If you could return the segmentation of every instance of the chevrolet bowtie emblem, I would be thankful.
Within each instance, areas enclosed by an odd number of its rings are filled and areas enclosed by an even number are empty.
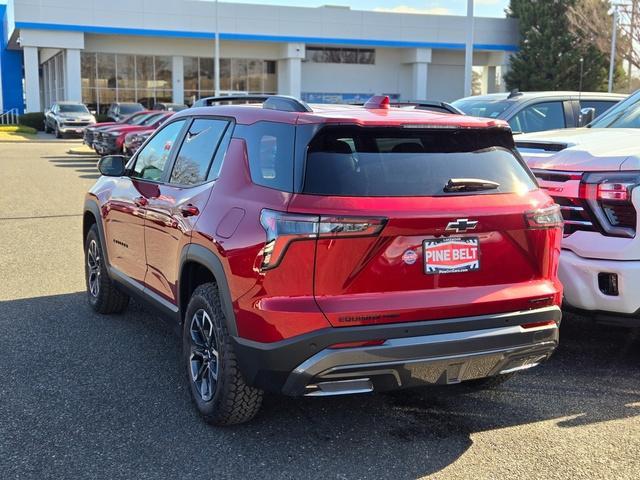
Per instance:
[[[478,224],[478,221],[466,219],[458,219],[455,221],[449,222],[446,227],[446,231],[454,231],[458,233],[465,232],[468,230],[472,230],[476,228]]]

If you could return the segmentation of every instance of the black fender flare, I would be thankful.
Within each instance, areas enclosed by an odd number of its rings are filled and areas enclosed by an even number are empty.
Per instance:
[[[238,333],[235,315],[229,287],[223,265],[219,257],[210,250],[200,245],[191,243],[185,246],[182,251],[180,259],[179,278],[181,280],[184,267],[187,262],[194,262],[200,264],[209,270],[216,280],[221,301],[222,308],[224,313],[229,334],[233,337],[237,337]],[[186,306],[181,305],[182,301],[182,295],[178,294],[180,313]],[[180,290],[181,286],[179,283],[178,287]]]
[[[100,207],[98,206],[97,202],[91,199],[86,199],[85,201],[83,213],[83,236],[84,234],[84,215],[88,212],[92,213],[95,218],[98,230],[100,242],[102,246],[102,253],[105,259],[107,265],[109,268],[110,264],[108,257],[108,254],[106,240]],[[83,249],[84,247],[84,237],[83,239]]]

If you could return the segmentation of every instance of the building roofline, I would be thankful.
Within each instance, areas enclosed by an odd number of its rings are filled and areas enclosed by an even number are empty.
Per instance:
[[[464,50],[465,43],[428,42],[372,39],[348,38],[317,37],[269,35],[220,32],[220,40],[227,40],[283,43],[295,42],[311,44],[325,44],[384,47],[397,48],[432,48],[454,50]],[[28,22],[15,22],[15,29],[27,29],[57,31],[67,31],[106,35],[123,35],[203,39],[213,40],[214,32],[183,31],[94,26]],[[498,44],[474,44],[474,49],[496,51],[518,51],[518,45]]]

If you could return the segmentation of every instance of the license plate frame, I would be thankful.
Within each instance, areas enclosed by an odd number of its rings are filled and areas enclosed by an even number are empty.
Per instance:
[[[465,237],[457,237],[451,237],[431,238],[423,240],[423,263],[424,273],[428,275],[475,272],[480,270],[480,246],[479,237],[475,236]]]

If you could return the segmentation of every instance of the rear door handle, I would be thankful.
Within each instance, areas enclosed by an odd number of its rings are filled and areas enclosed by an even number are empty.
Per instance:
[[[181,212],[183,217],[197,216],[200,213],[198,208],[192,204],[188,204],[179,208]]]
[[[139,207],[143,207],[148,205],[148,201],[145,197],[139,196],[141,197],[136,197],[134,200],[134,204]]]

